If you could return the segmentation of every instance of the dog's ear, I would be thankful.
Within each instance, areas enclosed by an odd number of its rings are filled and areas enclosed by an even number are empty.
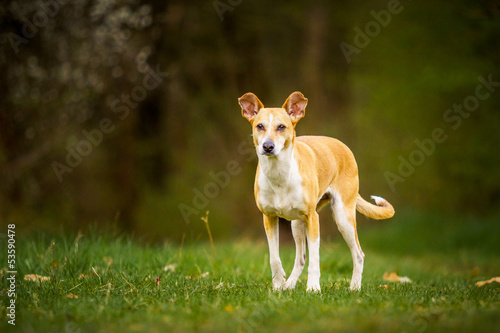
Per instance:
[[[260,100],[258,99],[256,95],[250,92],[243,95],[243,96],[238,99],[238,101],[242,109],[242,116],[244,117],[251,122],[252,122],[255,117],[258,113],[260,109],[264,107],[264,106]]]
[[[282,107],[289,115],[294,125],[305,115],[305,109],[307,105],[308,99],[304,97],[304,95],[300,92],[296,91],[291,94],[290,95],[285,102]]]

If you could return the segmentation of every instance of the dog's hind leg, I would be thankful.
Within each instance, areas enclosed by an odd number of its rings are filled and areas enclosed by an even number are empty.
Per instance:
[[[350,285],[350,290],[361,290],[361,283],[364,261],[364,255],[359,244],[356,228],[355,212],[356,212],[355,204],[348,207],[345,206],[343,200],[337,192],[332,199],[332,205],[333,215],[337,225],[351,252],[353,263],[353,273]]]
[[[297,281],[301,274],[305,265],[306,257],[306,238],[305,225],[304,221],[298,220],[293,220],[291,223],[292,232],[296,247],[296,254],[294,266],[293,270],[285,284],[283,289],[294,289]]]
[[[306,227],[306,234],[308,246],[309,256],[308,276],[307,287],[307,291],[317,292],[321,292],[320,283],[320,262],[319,253],[320,241],[319,218],[318,214],[315,210],[311,210],[310,214],[308,214],[305,225]]]

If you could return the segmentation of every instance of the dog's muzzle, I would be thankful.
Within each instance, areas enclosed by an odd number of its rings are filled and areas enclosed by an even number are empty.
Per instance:
[[[262,144],[262,148],[265,155],[274,155],[274,151],[275,147],[274,143],[271,141],[267,141]]]

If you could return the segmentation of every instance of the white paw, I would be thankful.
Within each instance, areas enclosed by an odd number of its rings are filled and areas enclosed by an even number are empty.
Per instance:
[[[307,292],[315,292],[320,293],[321,291],[320,285],[319,282],[313,283],[309,283],[308,281],[307,286]]]
[[[286,282],[286,276],[283,272],[283,274],[276,274],[278,275],[273,278],[273,289],[274,291],[278,291],[282,290]]]
[[[283,286],[283,289],[286,290],[293,290],[295,288],[297,280],[294,280],[288,279]]]
[[[273,291],[279,291],[283,290],[283,285],[279,284],[274,284],[273,282]]]
[[[351,291],[360,291],[361,289],[361,281],[353,281],[355,280],[351,281],[350,288]]]

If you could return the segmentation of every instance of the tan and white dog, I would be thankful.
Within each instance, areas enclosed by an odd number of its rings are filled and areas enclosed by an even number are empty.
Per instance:
[[[356,210],[372,219],[386,219],[394,216],[394,210],[391,204],[384,199],[376,196],[372,196],[377,205],[370,204],[358,194],[359,185],[357,164],[350,149],[340,141],[329,137],[319,136],[296,136],[295,127],[297,123],[305,114],[307,99],[299,92],[295,92],[290,95],[281,108],[266,108],[253,93],[247,93],[238,99],[242,109],[242,115],[252,124],[253,138],[259,161],[256,174],[254,190],[255,198],[259,210],[263,213],[264,225],[269,245],[273,287],[276,290],[294,288],[305,264],[306,258],[306,237],[309,251],[309,260],[307,290],[320,292],[319,246],[320,242],[318,211],[330,201],[332,207],[334,219],[351,252],[353,260],[353,273],[350,286],[351,290],[360,290],[364,260],[365,256],[359,244],[356,228]],[[278,222],[280,217],[291,221],[292,231],[296,246],[296,256],[293,270],[287,281],[279,255],[279,226]]]

